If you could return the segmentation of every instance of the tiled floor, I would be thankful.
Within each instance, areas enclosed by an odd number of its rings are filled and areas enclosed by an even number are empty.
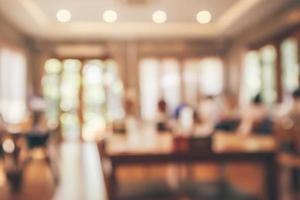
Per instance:
[[[30,164],[25,172],[23,186],[19,194],[11,194],[2,170],[0,170],[0,199],[3,200],[93,200],[106,200],[105,187],[101,171],[98,153],[96,145],[92,143],[81,144],[75,143],[64,143],[58,150],[61,154],[55,159],[59,160],[59,170],[61,175],[59,183],[55,188],[55,183],[50,170],[46,163],[42,161],[35,161]],[[211,181],[217,180],[220,170],[219,166],[212,164],[200,166],[191,166],[186,170],[181,170],[173,166],[148,166],[146,169],[140,166],[132,167],[126,167],[122,168],[117,172],[121,183],[129,184],[132,182],[144,180],[151,180],[163,178],[172,182],[172,179],[184,176],[193,179]],[[241,190],[258,194],[262,193],[262,178],[263,169],[260,165],[231,164],[226,166],[225,173],[228,181],[237,188]],[[282,181],[282,191],[285,191],[280,200],[296,200],[289,196],[289,189],[287,176],[283,176]]]

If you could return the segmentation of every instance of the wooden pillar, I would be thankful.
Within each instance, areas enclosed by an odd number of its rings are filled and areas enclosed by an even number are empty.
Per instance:
[[[128,85],[127,74],[127,68],[126,63],[127,65],[126,54],[126,47],[124,43],[119,42],[117,43],[108,43],[107,45],[109,54],[118,64],[118,72],[121,80],[125,89],[126,89]]]
[[[229,56],[228,54],[226,55],[220,55],[220,57],[223,63],[223,94],[228,95],[226,94],[231,94],[233,89],[233,88],[229,87],[232,85],[230,83],[232,70],[231,67],[229,60]]]
[[[184,69],[184,61],[182,57],[180,57],[179,62],[179,67],[180,83],[180,102],[186,102],[187,104],[188,100],[187,97],[186,99],[185,90],[185,84]]]
[[[300,73],[300,31],[298,34],[297,32],[297,38],[296,36],[298,46],[297,44],[298,49],[297,47],[298,53],[298,69]],[[298,74],[298,83],[300,87],[300,74],[299,72]]]
[[[125,74],[127,82],[127,86],[126,88],[127,92],[128,92],[132,93],[130,94],[135,96],[135,103],[139,112],[140,108],[140,99],[139,76],[139,71],[138,50],[138,46],[137,42],[129,41],[126,44],[126,70]],[[136,113],[139,114],[140,114],[140,112]]]
[[[42,79],[44,72],[44,65],[46,61],[49,57],[48,53],[49,52],[38,49],[30,49],[30,51],[28,54],[28,60],[27,65],[28,63],[27,78],[28,79],[27,81],[30,88],[29,93],[34,96],[43,96],[42,89]]]
[[[231,48],[223,57],[223,61],[224,61],[223,65],[224,75],[224,92],[231,95],[235,96],[236,103],[237,102],[239,102],[240,98],[239,99],[240,93],[240,87],[243,82],[242,77],[243,79],[244,60],[247,50],[242,44],[238,44],[236,45],[231,47]]]
[[[83,100],[84,90],[83,80],[84,60],[82,59],[80,59],[80,69],[79,73],[80,77],[79,94],[79,104],[78,108],[77,113],[79,120],[79,128],[80,134],[79,139],[80,141],[84,141],[83,129],[84,121],[84,98]]]
[[[282,102],[283,98],[283,93],[282,76],[282,57],[281,53],[280,48],[281,41],[278,41],[274,43],[275,51],[276,51],[275,68],[276,75],[275,79],[276,83],[277,99],[278,104],[279,103]]]

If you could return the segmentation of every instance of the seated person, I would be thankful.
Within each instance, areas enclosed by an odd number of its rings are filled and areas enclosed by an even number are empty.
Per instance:
[[[5,123],[1,114],[0,115],[0,135],[4,130],[5,132]]]
[[[168,110],[167,105],[167,104],[164,99],[160,99],[157,105],[157,116],[156,127],[158,131],[168,131],[170,130],[169,125],[169,118],[167,110]]]
[[[48,139],[50,135],[48,134],[50,134],[47,123],[47,120],[43,112],[41,111],[33,111],[32,115],[31,124],[31,129],[26,135],[27,142],[27,146],[30,148],[28,149],[32,149],[36,147],[45,147],[47,144]]]
[[[41,112],[35,111],[34,113],[33,111],[32,118],[32,131],[35,132],[46,132],[48,128],[47,121],[47,120],[43,112]]]
[[[196,128],[196,135],[208,136],[209,135],[213,132],[215,125],[220,121],[221,113],[221,107],[218,101],[215,97],[211,96],[207,96],[205,99],[201,100],[198,106],[197,113],[199,117],[199,121],[202,122],[198,124]]]
[[[238,127],[240,123],[240,118],[238,114],[238,111],[237,104],[238,106],[237,99],[234,95],[228,94],[226,95],[221,96],[220,114],[219,120],[218,121],[215,125],[214,129],[217,130],[229,132],[234,132]]]
[[[217,99],[213,96],[207,96],[205,99],[201,100],[201,101],[198,107],[198,113],[203,121],[208,123],[215,124],[220,120],[221,112],[220,104],[219,103]]]
[[[126,133],[131,134],[131,135],[136,133],[138,129],[138,124],[137,109],[137,105],[136,100],[134,96],[128,96],[125,98],[124,105],[125,113],[125,117],[124,121]]]
[[[257,95],[252,101],[250,105],[244,110],[243,111],[240,124],[238,130],[239,133],[246,135],[254,132],[255,133],[271,133],[272,131],[272,123],[270,119],[269,118],[266,106],[263,103],[260,95]]]
[[[222,106],[221,118],[222,122],[224,120],[230,120],[239,118],[238,113],[238,106],[237,97],[233,95],[229,94],[225,95],[224,94],[221,98],[221,108]]]
[[[281,119],[280,124],[280,135],[279,136],[281,140],[283,146],[282,146],[284,151],[288,152],[292,152],[300,154],[300,141],[298,142],[297,142],[300,138],[298,137],[300,129],[300,89],[297,89],[297,90],[293,92],[293,102],[291,107],[286,116]]]
[[[197,116],[194,108],[186,103],[182,102],[183,103],[179,104],[175,110],[174,116],[175,120],[173,126],[178,134],[192,134],[194,130],[194,125],[196,124]]]
[[[179,131],[183,134],[193,134],[195,122],[195,112],[193,108],[191,106],[187,105],[184,107],[183,107],[179,115],[178,124]]]
[[[174,117],[177,121],[179,119],[181,111],[186,107],[189,106],[185,103],[180,103],[176,108],[174,113]]]

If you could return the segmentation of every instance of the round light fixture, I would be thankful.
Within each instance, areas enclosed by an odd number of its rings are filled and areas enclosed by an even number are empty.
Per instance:
[[[118,18],[118,13],[117,15],[116,11],[112,10],[106,10],[103,14],[102,16],[104,21],[108,23],[112,23],[116,22]]]
[[[162,10],[159,10],[155,11],[152,15],[152,20],[156,23],[162,23],[166,22],[167,18],[167,14],[163,11]]]
[[[62,10],[58,10],[56,14],[56,17],[59,22],[64,23],[68,22],[70,21],[72,16],[70,11],[66,9],[60,9]]]
[[[212,18],[211,13],[208,11],[204,10],[199,12],[198,13],[196,17],[198,22],[202,24],[206,24],[210,22]]]

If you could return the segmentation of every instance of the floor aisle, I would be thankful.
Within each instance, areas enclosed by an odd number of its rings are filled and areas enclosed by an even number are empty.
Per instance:
[[[60,162],[59,169],[61,175],[59,183],[56,188],[50,169],[44,161],[33,161],[28,167],[25,173],[23,186],[19,194],[10,194],[9,188],[5,180],[3,172],[3,165],[1,162],[0,183],[0,199],[3,200],[75,200],[106,200],[104,186],[102,181],[100,164],[99,161],[98,152],[96,144],[92,143],[78,144],[80,143],[66,143],[61,146],[59,158]]]

